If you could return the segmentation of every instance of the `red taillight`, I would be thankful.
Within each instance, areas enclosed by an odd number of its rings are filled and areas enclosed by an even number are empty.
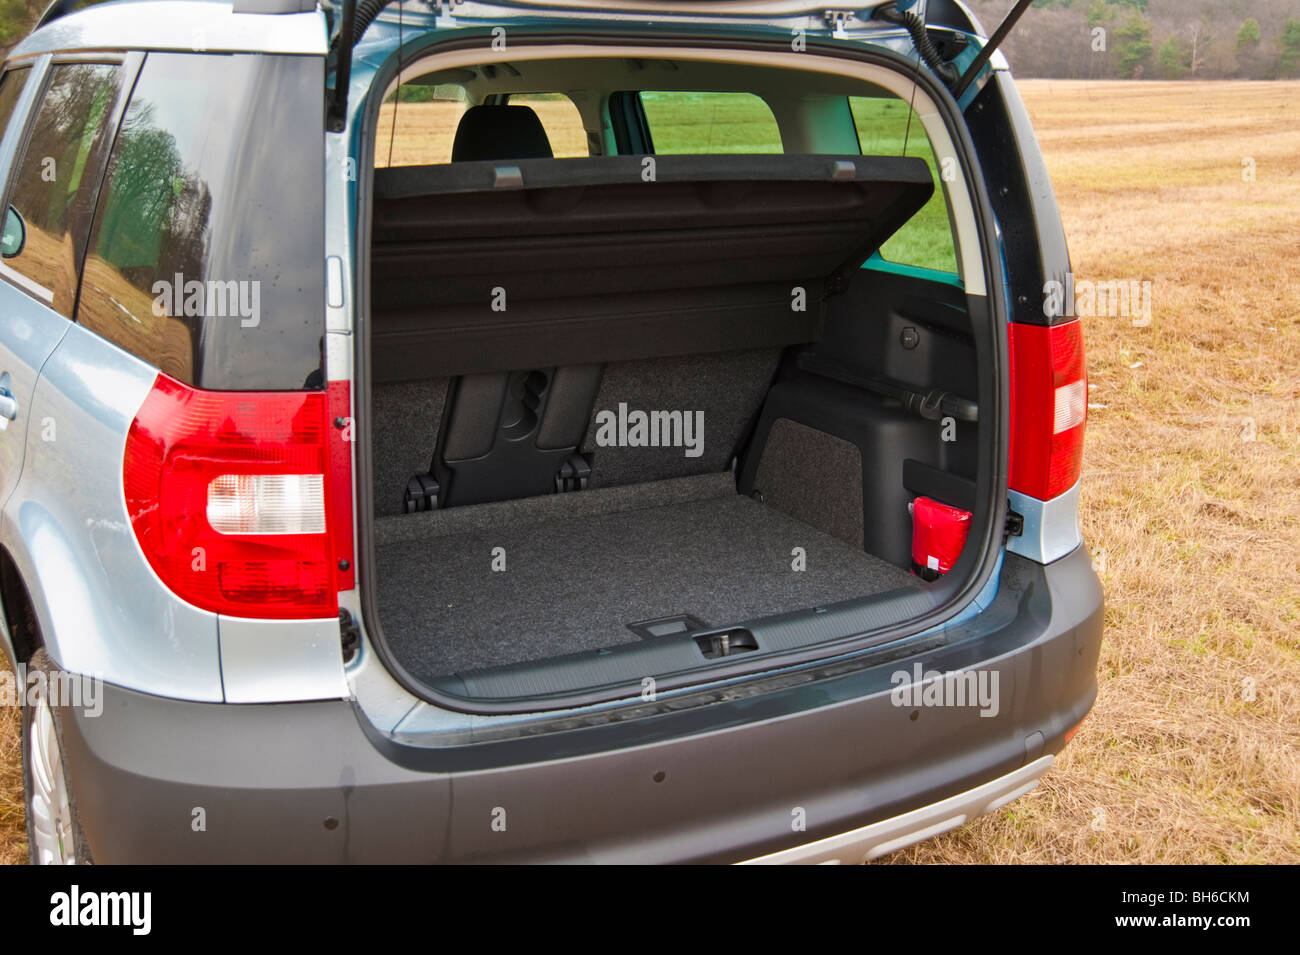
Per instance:
[[[326,392],[256,393],[199,391],[160,374],[130,428],[125,447],[124,490],[132,527],[149,562],[164,583],[180,597],[206,610],[245,617],[306,618],[336,616],[339,560],[336,537],[345,536],[350,550],[350,510],[336,505],[341,489],[337,454],[332,462],[330,400]],[[347,535],[333,534],[342,513],[348,517]]]
[[[1070,489],[1080,477],[1087,410],[1087,385],[1081,323],[1077,320],[1050,327],[1021,324],[1009,325],[1011,410],[1009,488],[1029,496],[1048,501]]]

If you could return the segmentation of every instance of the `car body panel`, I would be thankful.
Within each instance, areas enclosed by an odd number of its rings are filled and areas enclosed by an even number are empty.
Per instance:
[[[229,3],[200,3],[171,0],[148,0],[144,2],[107,3],[83,9],[56,20],[28,36],[9,53],[10,62],[41,54],[69,50],[170,50],[184,52],[250,52],[323,55],[329,50],[324,15],[321,11],[282,15],[236,14]]]
[[[5,507],[4,542],[28,586],[48,652],[61,667],[130,688],[171,697],[216,701],[223,699],[215,615],[180,600],[165,587],[149,565],[131,527],[123,491],[123,458],[127,432],[155,379],[156,370],[80,326],[73,324],[43,369],[32,403],[33,417],[55,422],[55,440],[43,441],[39,429],[29,430],[27,460],[17,488]]]
[[[697,3],[667,2],[654,3],[643,0],[566,0],[562,4],[548,3],[537,0],[496,0],[492,2],[474,4],[510,11],[554,11],[558,8],[591,16],[609,12],[645,14],[666,17],[698,18],[731,17],[769,21],[794,15],[821,14],[826,12],[828,6],[804,0],[705,0]],[[897,6],[923,16],[927,0],[902,0]],[[867,4],[867,10],[885,4]],[[457,4],[457,10],[461,11],[466,4]]]
[[[8,432],[21,443],[0,439],[0,454],[27,458],[14,494],[6,496],[0,539],[26,585],[45,646],[59,666],[121,686],[168,697],[206,701],[226,700],[217,616],[179,599],[161,582],[143,554],[130,525],[122,488],[123,453],[128,429],[157,375],[157,369],[53,311],[9,283],[0,282],[0,298],[9,303],[0,351],[21,347],[30,353],[32,385],[19,398],[22,424],[30,417],[39,427]],[[291,52],[320,57],[325,50],[323,16],[318,13],[288,17],[231,14],[228,4],[111,3],[63,17],[30,37],[12,56],[30,56],[35,71],[87,49],[179,50],[196,55],[196,47],[229,46],[232,52]],[[345,697],[336,619],[290,624],[232,619],[225,631],[231,699],[292,700]],[[38,78],[33,76],[14,116],[30,115]],[[127,56],[132,72],[143,57]],[[10,157],[15,146],[6,140],[4,157]]]
[[[18,481],[24,460],[32,394],[41,368],[70,326],[69,321],[24,291],[18,283],[24,278],[0,260],[0,276],[12,281],[0,280],[0,388],[17,403],[17,413],[15,419],[0,418],[0,506],[7,500]],[[25,136],[28,118],[45,82],[50,58],[44,57],[33,64],[0,145],[0,182],[7,182]]]
[[[346,698],[350,694],[343,672],[339,624],[336,618],[317,620],[263,620],[220,615],[219,626],[220,659],[225,701],[229,703],[264,703]]]

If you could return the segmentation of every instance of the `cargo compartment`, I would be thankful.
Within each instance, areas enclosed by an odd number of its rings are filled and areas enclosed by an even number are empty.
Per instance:
[[[442,675],[708,630],[796,608],[820,606],[909,584],[907,572],[773,508],[736,493],[731,474],[719,473],[442,511],[380,521],[376,566],[387,639],[412,673],[434,683]],[[792,549],[802,547],[812,571],[792,572]]]
[[[927,585],[911,574],[911,501],[920,494],[974,509],[978,439],[976,355],[960,287],[863,263],[928,199],[934,184],[922,160],[855,156],[664,156],[649,183],[636,157],[460,163],[376,170],[372,238],[369,414],[375,605],[386,648],[411,678],[432,689],[477,699],[547,696],[702,668],[722,660],[787,650],[826,633],[845,638],[893,615],[916,616],[935,604]],[[894,598],[887,611],[869,601],[887,593]]]

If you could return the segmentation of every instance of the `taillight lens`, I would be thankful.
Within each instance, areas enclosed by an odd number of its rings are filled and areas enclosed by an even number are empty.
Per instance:
[[[284,474],[264,475],[231,474],[218,477],[209,484],[207,503],[207,520],[216,532],[231,535],[253,535],[316,534],[325,532],[324,475],[317,474],[305,475]]]
[[[149,562],[162,581],[181,598],[206,610],[245,617],[308,618],[337,615],[336,553],[330,528],[331,464],[329,401],[326,392],[259,393],[199,391],[160,374],[127,434],[124,465],[124,490],[132,527]]]
[[[1087,410],[1087,386],[1084,345],[1079,320],[1049,327],[1020,324],[1009,325],[1011,408],[1010,488],[1038,499],[1049,500],[1070,489],[1080,477]]]

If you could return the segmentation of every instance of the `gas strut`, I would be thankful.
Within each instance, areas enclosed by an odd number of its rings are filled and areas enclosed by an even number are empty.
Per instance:
[[[983,67],[987,64],[993,53],[1000,45],[1019,19],[1034,0],[1019,0],[985,45],[952,89],[954,98],[960,98]]]
[[[954,98],[960,98],[1034,0],[1017,0],[1016,4],[977,55],[965,72],[959,76],[956,67],[950,62],[944,60],[928,35],[923,18],[908,10],[899,10],[896,3],[888,3],[874,11],[873,17],[903,26],[911,36],[920,56],[951,90]]]

